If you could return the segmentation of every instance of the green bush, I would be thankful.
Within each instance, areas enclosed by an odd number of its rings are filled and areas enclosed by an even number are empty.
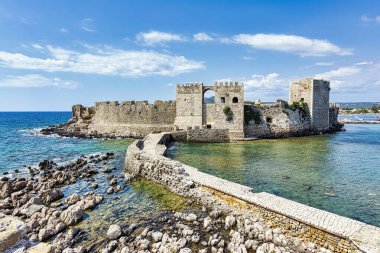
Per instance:
[[[379,113],[380,107],[380,106],[373,105],[371,109],[373,113]]]
[[[248,125],[250,121],[254,120],[255,124],[260,124],[262,123],[261,118],[261,113],[259,111],[252,107],[245,107],[244,110],[244,121],[245,125]]]
[[[285,110],[287,109],[283,109],[281,110],[282,112],[283,113],[289,116],[289,112],[287,111]]]
[[[225,106],[223,110],[223,111],[226,116],[226,121],[232,121],[233,119],[233,112],[231,108],[232,107],[226,106]]]
[[[300,102],[293,102],[292,104],[288,105],[288,108],[292,110],[292,111],[296,111],[298,109],[301,115],[305,117],[307,114],[307,109],[306,105],[303,101],[303,100],[298,101]]]

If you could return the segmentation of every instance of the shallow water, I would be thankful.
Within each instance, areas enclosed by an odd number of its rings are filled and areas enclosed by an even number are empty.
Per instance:
[[[264,140],[248,142],[209,144],[178,143],[170,148],[170,156],[178,160],[220,177],[252,187],[257,192],[266,191],[289,199],[356,219],[373,225],[380,226],[380,125],[346,125],[347,132],[328,135],[272,140]]]
[[[378,121],[376,120],[380,119],[380,113],[370,113],[366,114],[349,114],[339,115],[339,120],[345,120],[362,121]]]
[[[117,168],[110,174],[123,177],[125,154],[128,147],[134,140],[130,139],[118,140],[89,140],[70,138],[63,138],[39,135],[39,129],[46,126],[66,122],[71,117],[71,113],[65,112],[28,112],[6,113],[0,112],[0,178],[5,171],[19,176],[23,174],[14,174],[15,168],[26,173],[25,165],[33,165],[45,159],[52,159],[57,162],[65,162],[78,157],[83,154],[114,152],[116,158],[105,165],[111,168]],[[85,230],[87,239],[82,243],[88,246],[95,244],[91,251],[100,249],[104,241],[108,227],[112,224],[128,225],[133,223],[143,224],[172,210],[180,210],[190,207],[185,206],[186,199],[177,196],[166,190],[161,186],[145,180],[141,180],[128,185],[123,191],[110,195],[105,194],[110,183],[105,173],[99,173],[93,177],[99,186],[96,190],[91,189],[91,181],[78,180],[76,184],[69,185],[61,189],[66,197],[74,193],[81,195],[91,190],[104,196],[104,200],[92,211],[88,212],[83,221],[76,226]]]

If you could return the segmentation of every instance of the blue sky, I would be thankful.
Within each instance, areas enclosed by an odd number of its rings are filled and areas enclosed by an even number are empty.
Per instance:
[[[219,80],[244,82],[246,100],[273,101],[277,98],[287,99],[289,82],[308,76],[331,80],[331,101],[380,101],[380,1],[198,1],[31,1],[1,0],[0,8],[0,111],[57,110],[70,110],[72,104],[92,105],[95,101],[118,100],[162,100],[175,99],[175,83],[202,82],[209,84]]]

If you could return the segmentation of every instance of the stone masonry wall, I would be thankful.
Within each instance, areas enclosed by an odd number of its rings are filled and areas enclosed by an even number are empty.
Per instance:
[[[330,84],[328,81],[312,79],[313,78],[304,78],[304,79],[290,83],[289,102],[290,104],[294,102],[304,101],[307,105],[310,113],[311,127],[321,131],[329,129],[329,102]]]
[[[329,102],[330,84],[328,81],[320,80],[315,80],[314,78],[313,83],[313,97],[312,95],[313,100],[311,112],[311,123],[312,127],[318,130],[325,130],[329,128]]]
[[[230,140],[229,135],[229,130],[227,129],[192,129],[187,131],[187,141],[192,142],[227,142]]]
[[[182,129],[186,129],[189,125],[190,127],[197,126],[202,126],[202,116],[203,110],[202,112],[203,94],[203,84],[199,83],[192,84],[180,85],[176,85],[176,105],[177,103],[176,112],[175,125]]]
[[[126,178],[141,176],[154,181],[163,185],[176,194],[193,199],[203,205],[215,208],[246,211],[261,215],[264,220],[276,227],[280,227],[290,235],[309,241],[335,252],[380,252],[380,229],[369,225],[292,201],[266,193],[253,193],[251,188],[222,179],[199,171],[195,168],[170,159],[164,156],[166,149],[165,144],[171,141],[171,134],[150,134],[143,140],[134,142],[128,149],[126,157]]]
[[[133,133],[133,136],[146,135],[152,131],[170,131],[174,123],[176,112],[176,103],[173,101],[157,101],[150,105],[147,101],[126,101],[122,103],[112,101],[114,102],[97,102],[94,107],[85,107],[78,105],[73,107],[73,120],[77,123],[87,123],[86,129],[87,128],[89,132],[94,132],[121,135],[126,136]]]
[[[243,131],[244,127],[243,123],[244,117],[244,86],[237,83],[227,82],[225,83],[215,83],[215,85],[208,86],[204,86],[203,83],[193,83],[182,85],[177,85],[176,90],[176,104],[177,102],[175,125],[180,129],[186,130],[189,127],[200,127],[208,125],[212,128],[223,129],[229,129],[234,136],[243,137]],[[211,104],[204,103],[203,98],[204,93],[209,90],[215,91],[215,102]],[[232,120],[226,120],[226,116],[224,112],[224,107],[229,107],[233,114]]]
[[[244,86],[240,84],[231,82],[229,83],[217,83],[213,86],[206,87],[215,90],[215,102],[214,104],[215,108],[212,114],[213,122],[212,122],[214,127],[220,129],[229,129],[231,134],[235,137],[244,137],[243,133],[244,131]],[[233,113],[233,117],[232,121],[227,121],[225,113],[223,111],[226,107],[230,107]]]

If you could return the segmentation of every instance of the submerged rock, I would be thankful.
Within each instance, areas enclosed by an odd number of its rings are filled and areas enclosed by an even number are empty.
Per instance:
[[[117,239],[122,235],[122,231],[120,226],[115,224],[110,226],[107,232],[107,237],[110,239]]]
[[[65,224],[69,226],[77,224],[82,218],[83,215],[83,211],[80,207],[76,205],[73,205],[69,207],[61,213],[60,218]]]

